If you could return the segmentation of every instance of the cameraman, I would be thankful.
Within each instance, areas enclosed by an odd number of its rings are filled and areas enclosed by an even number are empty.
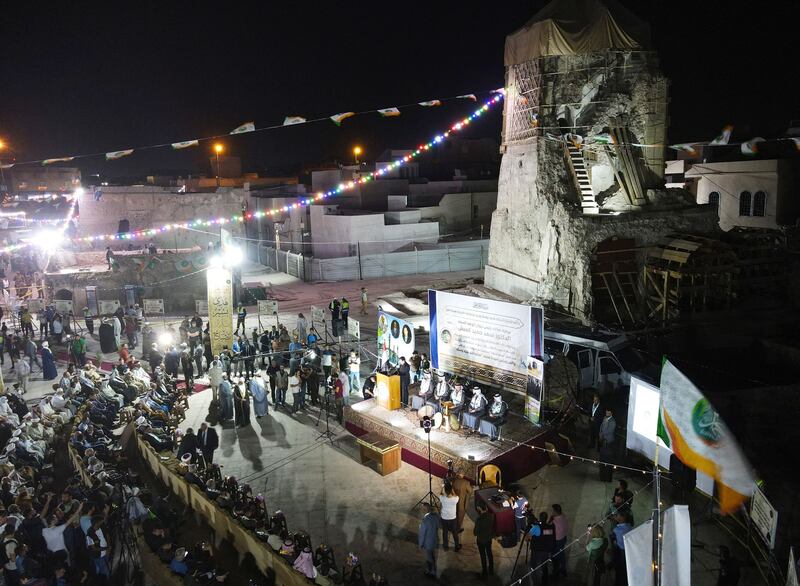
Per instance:
[[[526,538],[530,540],[530,566],[532,573],[532,580],[536,584],[536,574],[541,574],[541,584],[545,586],[548,584],[548,570],[547,563],[551,557],[555,543],[555,529],[554,525],[548,522],[549,516],[547,512],[544,511],[539,513],[538,520],[534,519],[534,522],[530,529]]]

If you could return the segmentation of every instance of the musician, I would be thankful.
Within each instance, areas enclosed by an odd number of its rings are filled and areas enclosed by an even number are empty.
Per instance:
[[[489,436],[492,441],[497,440],[500,432],[500,426],[505,423],[508,406],[502,399],[499,393],[494,395],[494,398],[488,409],[488,415],[482,418],[480,424],[480,433]]]
[[[473,389],[473,395],[468,407],[467,411],[463,413],[463,425],[469,428],[474,432],[478,431],[481,417],[486,413],[487,401],[479,387],[475,386]]]

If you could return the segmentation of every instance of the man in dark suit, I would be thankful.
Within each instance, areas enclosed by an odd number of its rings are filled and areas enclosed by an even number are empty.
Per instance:
[[[604,417],[605,411],[601,405],[599,395],[595,394],[593,398],[593,402],[590,408],[590,421],[589,426],[590,430],[589,441],[589,447],[591,448],[597,446],[599,431]]]
[[[213,457],[214,451],[218,448],[219,444],[218,434],[214,428],[208,426],[205,422],[201,424],[198,435],[198,444],[203,454],[206,464],[209,465],[213,462]]]

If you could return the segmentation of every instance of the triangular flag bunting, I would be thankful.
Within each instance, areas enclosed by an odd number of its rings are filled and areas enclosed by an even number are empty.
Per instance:
[[[199,145],[199,140],[190,140],[188,141],[184,141],[171,144],[171,147],[176,150],[183,149]]]
[[[286,116],[282,125],[286,126],[290,125],[301,124],[307,122],[306,118],[298,116]]]
[[[761,137],[755,137],[750,140],[741,144],[740,147],[742,154],[750,155],[754,155],[758,153],[758,144],[762,143],[767,141]]]
[[[401,113],[399,109],[395,107],[388,108],[380,109],[378,111],[382,116],[387,117],[392,117],[399,116]]]
[[[340,126],[343,120],[355,115],[355,112],[343,112],[329,117],[337,126]]]
[[[674,150],[679,151],[685,152],[691,156],[694,157],[698,155],[698,151],[697,150],[692,143],[682,143],[680,144],[670,145],[670,148]]]
[[[472,101],[477,101],[477,96],[474,94],[466,94],[464,95],[460,95],[456,97],[459,99],[468,99]]]
[[[59,158],[47,159],[42,161],[42,165],[47,165],[60,162],[68,162],[74,160],[75,157],[61,157],[63,158]]]
[[[254,122],[247,122],[232,130],[229,134],[233,135],[255,131],[255,126]]]
[[[721,134],[708,144],[715,145],[727,145],[730,139],[733,130],[733,126],[729,125],[724,127]]]
[[[440,106],[442,101],[438,100],[429,100],[431,101],[427,101],[419,102],[418,105],[425,107]]]
[[[689,378],[676,368],[671,362],[667,361],[663,367],[661,377],[661,405],[656,433],[684,464],[715,479],[717,483],[722,514],[728,514],[735,511],[754,493],[755,482],[750,465],[731,432],[711,404]]]
[[[800,138],[794,137],[793,137],[789,139],[794,142],[794,143],[797,149],[800,150]]]
[[[505,89],[506,88],[502,87],[491,91],[490,93],[496,93],[505,94]]]
[[[14,167],[15,163],[11,163],[9,164],[0,165],[0,169],[9,169],[13,167]]]
[[[135,151],[133,149],[129,149],[125,150],[110,152],[106,153],[105,156],[106,160],[115,160],[130,155]]]
[[[610,144],[614,144],[614,139],[610,134],[606,133],[602,133],[591,137],[592,141],[596,143],[609,145]]]

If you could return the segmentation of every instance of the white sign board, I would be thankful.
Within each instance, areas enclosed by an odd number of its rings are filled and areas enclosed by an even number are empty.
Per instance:
[[[120,306],[119,300],[98,300],[100,314],[104,315],[107,314],[113,314]]]
[[[55,300],[54,305],[57,312],[65,315],[73,310],[73,300]]]
[[[146,315],[164,315],[164,303],[163,299],[143,299],[143,310]]]
[[[755,491],[751,500],[751,507],[750,516],[754,525],[771,550],[774,549],[777,528],[778,512],[769,502],[760,488],[756,487]]]
[[[360,340],[360,324],[358,321],[348,317],[348,333],[354,338]]]
[[[208,315],[208,304],[207,300],[196,300],[195,303],[196,309],[196,313],[200,315]]]
[[[311,316],[312,322],[324,322],[325,315],[324,310],[315,306],[311,306]]]
[[[270,316],[278,312],[278,300],[258,300],[258,310],[260,314],[264,314]]]
[[[42,304],[41,299],[36,298],[36,299],[30,298],[32,299],[28,299],[26,303],[29,311],[33,314],[42,310]]]

